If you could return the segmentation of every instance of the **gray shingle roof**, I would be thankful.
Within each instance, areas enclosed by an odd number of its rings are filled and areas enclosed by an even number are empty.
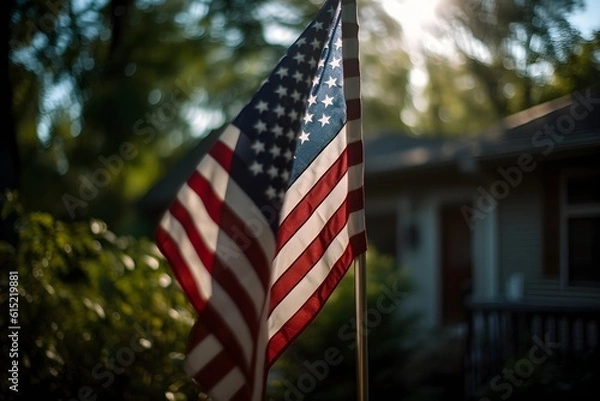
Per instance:
[[[451,139],[410,137],[402,134],[391,134],[365,141],[365,172],[367,176],[393,172],[406,172],[418,169],[441,167],[450,164],[465,163],[510,157],[526,153],[554,152],[600,145],[600,90],[588,89],[544,103],[508,117],[474,137]]]

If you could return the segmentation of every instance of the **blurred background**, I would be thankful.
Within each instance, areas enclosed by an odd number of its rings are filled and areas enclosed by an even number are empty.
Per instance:
[[[0,261],[7,271],[19,271],[19,394],[9,390],[10,380],[0,384],[6,399],[27,399],[41,393],[47,400],[195,400],[204,395],[182,370],[183,354],[194,315],[152,239],[158,216],[221,128],[237,114],[322,4],[314,0],[72,0],[8,1],[5,25],[8,104],[1,140],[2,231]],[[461,259],[443,251],[461,245],[440,240],[439,249],[420,248],[420,252],[443,255],[434,260],[420,259],[419,246],[440,235],[442,229],[428,233],[413,204],[425,197],[402,197],[389,191],[390,186],[411,186],[411,191],[443,187],[443,162],[460,161],[459,172],[471,172],[485,160],[493,172],[511,163],[521,166],[521,174],[534,164],[520,155],[537,156],[551,145],[531,140],[539,129],[567,120],[566,133],[585,131],[586,137],[566,153],[547,152],[560,159],[585,157],[591,179],[565,184],[584,198],[590,221],[576,221],[563,239],[571,245],[571,231],[584,230],[586,261],[573,275],[589,284],[572,297],[590,301],[567,312],[575,321],[588,312],[592,323],[581,330],[597,342],[585,342],[597,353],[599,289],[599,263],[600,228],[598,164],[600,130],[597,92],[590,92],[600,77],[600,2],[571,0],[363,0],[359,2],[360,45],[363,100],[363,126],[367,155],[367,206],[393,205],[368,214],[368,234],[372,242],[368,253],[370,305],[377,306],[384,295],[394,308],[376,309],[370,330],[371,397],[375,400],[524,399],[587,394],[598,375],[598,365],[578,358],[576,373],[559,359],[539,365],[530,361],[531,347],[560,341],[560,335],[546,339],[547,326],[514,349],[500,352],[480,370],[481,356],[465,355],[474,331],[491,319],[470,320],[463,298],[474,286],[471,281],[452,282],[456,292],[448,294],[427,279],[443,258]],[[272,368],[268,397],[289,400],[338,400],[355,398],[355,360],[351,332],[354,309],[351,271],[317,319]],[[518,290],[520,272],[529,281],[537,270],[557,279],[563,289],[573,284],[554,254],[555,265],[540,256],[527,268],[514,267],[509,256],[486,267],[499,276],[470,274],[488,282],[476,295],[490,295],[489,301]],[[477,208],[480,184],[491,193],[497,176],[485,180],[452,176],[466,195],[433,208],[451,239],[490,213]],[[310,368],[333,346],[344,356],[321,377]],[[486,147],[521,135],[528,144],[505,151],[485,151]],[[534,221],[536,239],[552,229],[552,211]],[[3,277],[1,327],[8,328],[8,276]],[[495,230],[523,217],[503,215],[503,207],[494,208]],[[442,309],[439,294],[460,300],[459,311]],[[510,247],[531,240],[499,242],[498,248],[519,259]],[[554,165],[528,176],[534,184],[553,172]],[[550,239],[531,250],[545,256],[554,241]],[[412,168],[438,167],[429,175],[409,175]],[[462,238],[481,250],[487,249],[472,236]],[[500,319],[489,332],[502,339]],[[508,238],[522,231],[518,226],[505,233]],[[10,353],[10,344],[3,342],[3,356]],[[572,117],[575,103],[582,119]],[[480,258],[496,257],[481,251]]]

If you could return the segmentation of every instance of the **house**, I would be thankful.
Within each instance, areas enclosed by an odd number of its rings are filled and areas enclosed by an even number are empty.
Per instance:
[[[405,301],[405,309],[421,314],[423,326],[430,328],[458,328],[465,341],[465,393],[473,398],[483,389],[499,391],[494,395],[509,397],[513,384],[502,376],[506,361],[549,344],[557,344],[564,354],[571,356],[599,352],[600,326],[600,90],[586,89],[509,116],[478,136],[458,139],[435,139],[393,134],[381,136],[365,143],[366,157],[365,177],[368,237],[375,247],[395,257],[400,268],[408,269],[417,289]]]
[[[462,301],[467,291],[475,301],[524,298],[549,303],[600,303],[600,92],[589,89],[542,104],[509,117],[480,135],[466,139],[434,139],[388,135],[366,142],[366,161],[365,174],[368,237],[381,250],[395,255],[400,266],[409,269],[419,290],[409,302],[422,311],[424,324],[431,326],[450,324],[464,320]]]

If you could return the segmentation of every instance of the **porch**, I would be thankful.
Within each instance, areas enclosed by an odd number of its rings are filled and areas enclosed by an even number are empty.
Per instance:
[[[599,336],[600,332],[600,303],[582,301],[576,302],[549,302],[530,298],[526,300],[512,301],[484,301],[470,300],[465,303],[467,314],[467,329],[465,339],[464,368],[466,400],[529,399],[526,394],[537,394],[536,398],[544,398],[535,387],[544,388],[558,397],[585,394],[600,380]],[[551,389],[558,385],[556,392]],[[558,395],[563,389],[565,394]]]

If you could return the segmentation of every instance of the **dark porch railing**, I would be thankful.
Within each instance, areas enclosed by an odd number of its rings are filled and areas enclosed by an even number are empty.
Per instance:
[[[521,385],[534,377],[539,380],[542,372],[551,366],[579,366],[579,361],[599,353],[600,305],[559,305],[535,304],[524,302],[482,302],[468,301],[466,305],[467,313],[467,330],[464,365],[465,373],[465,392],[467,400],[494,399],[508,399],[512,394],[512,386]],[[599,359],[592,359],[596,369]]]

